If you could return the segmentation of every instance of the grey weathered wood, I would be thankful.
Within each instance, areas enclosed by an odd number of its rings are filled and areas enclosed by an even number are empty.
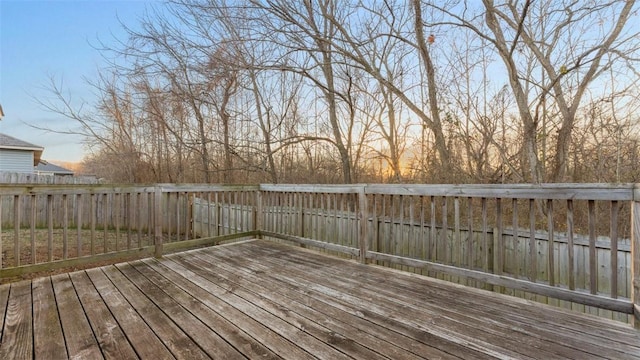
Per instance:
[[[567,266],[568,268],[568,286],[570,290],[575,290],[575,282],[574,263],[575,261],[573,236],[574,234],[574,217],[573,200],[567,200],[567,240],[568,262]]]
[[[31,359],[33,356],[33,338],[32,315],[32,304],[31,281],[23,281],[11,284],[11,287],[5,315],[4,324],[0,346],[0,359]]]
[[[249,358],[275,359],[279,357],[261,343],[258,343],[243,330],[241,322],[232,322],[222,316],[209,307],[199,299],[186,290],[164,276],[168,270],[158,272],[141,262],[133,262],[132,266],[165,292],[167,296],[173,299],[184,306],[188,306],[189,311],[193,313],[198,319],[209,326],[209,328],[222,336],[233,346]],[[201,335],[207,336],[207,332]],[[224,315],[229,315],[228,312]]]
[[[19,196],[15,194],[13,203],[14,205],[14,210],[13,214],[14,218],[14,225],[13,223],[14,231],[14,266],[20,266],[21,261],[20,256],[20,244],[21,246],[20,237],[20,228],[21,224],[20,215],[21,214]]]
[[[68,274],[60,274],[52,277],[51,279],[60,316],[60,323],[64,332],[66,345],[70,358],[92,358],[90,359],[102,358],[102,354],[86,316]]]
[[[407,195],[420,195],[454,197],[473,197],[500,198],[545,199],[605,200],[631,201],[633,184],[567,184],[510,184],[506,185],[498,184],[481,185],[475,184],[447,185],[399,184],[366,184],[365,191],[370,194]],[[308,191],[312,191],[313,187],[309,186]]]
[[[610,204],[611,208],[610,213],[610,231],[611,251],[609,256],[610,258],[610,267],[611,271],[610,280],[611,287],[610,292],[612,298],[618,298],[618,276],[617,271],[613,271],[618,269],[618,220],[619,206],[617,201],[612,201]]]
[[[367,242],[368,238],[368,224],[367,219],[369,219],[367,195],[362,191],[358,192],[359,210],[359,225],[358,234],[359,254],[359,258],[361,263],[366,263],[366,254],[369,247]]]
[[[597,261],[597,256],[595,244],[596,240],[596,218],[595,201],[589,199],[588,204],[589,234],[589,273],[590,285],[589,287],[592,294],[596,294],[598,289],[597,284],[597,276],[598,272]]]
[[[640,189],[636,186],[634,189],[634,199],[631,203],[631,260],[632,264],[631,271],[631,297],[634,308],[633,315],[634,313],[633,326],[640,331]]]
[[[39,359],[44,359],[63,358],[68,356],[56,302],[50,277],[44,277],[33,281],[32,286],[34,335],[33,333],[34,349],[34,358]]]
[[[491,285],[502,286],[560,299],[630,314],[632,311],[631,303],[618,299],[612,299],[607,297],[592,295],[557,287],[512,278],[479,271],[465,269],[447,265],[420,260],[412,259],[376,252],[369,252],[368,257],[373,260],[383,260],[398,264],[415,267],[424,268],[430,271],[436,271],[451,275],[465,277],[484,282]]]
[[[99,268],[85,271],[98,291],[104,302],[118,323],[126,337],[128,338],[137,355],[141,358],[160,359],[173,359],[175,358],[158,336],[140,316],[127,300]]]
[[[549,237],[548,246],[547,264],[548,274],[548,282],[550,286],[555,286],[556,278],[555,263],[554,254],[555,256],[554,233],[554,213],[553,200],[549,199],[547,201],[547,220]]]
[[[87,318],[105,359],[125,359],[136,358],[137,356],[131,345],[119,325],[102,299],[100,295],[85,272],[76,272],[69,274],[77,294],[78,298],[81,302]]]
[[[154,240],[155,250],[154,257],[158,258],[162,257],[163,249],[162,219],[162,198],[163,198],[161,189],[157,188],[155,192],[154,199]]]
[[[242,357],[242,355],[210,328],[177,302],[161,289],[128,264],[120,264],[117,267],[127,280],[134,284],[153,303],[154,303],[164,316],[157,312],[158,315],[149,317],[151,319],[148,323],[155,321],[159,317],[171,319],[189,338],[211,358],[219,358],[224,359]],[[200,351],[186,352],[182,355],[176,357],[195,358],[201,355]],[[180,344],[181,339],[172,340],[183,349],[191,346],[187,344]],[[111,272],[115,279],[119,279],[121,275],[115,272]],[[140,304],[145,303],[150,304],[145,300]],[[148,312],[148,306],[143,309]],[[158,326],[153,326],[155,330]]]

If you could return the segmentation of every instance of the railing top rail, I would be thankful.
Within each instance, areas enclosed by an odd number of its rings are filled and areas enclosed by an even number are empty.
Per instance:
[[[0,195],[41,195],[84,194],[119,193],[150,193],[154,192],[155,186],[151,185],[98,184],[58,184],[54,185],[44,184],[0,184]]]
[[[563,183],[559,184],[541,184],[537,185],[529,184],[466,184],[452,185],[442,184],[438,185],[426,184],[353,184],[349,185],[289,184],[231,185],[207,184],[149,184],[139,185],[115,184],[0,184],[0,195],[39,195],[110,193],[151,193],[159,188],[163,192],[206,192],[229,191],[256,191],[322,193],[358,193],[363,191],[367,194],[431,196],[537,199],[627,201],[640,199],[640,187],[636,184],[576,183]]]
[[[163,192],[208,192],[231,191],[256,191],[260,189],[260,185],[244,185],[210,184],[188,184],[156,184],[161,188]]]
[[[224,185],[202,184],[147,184],[141,185],[119,184],[18,184],[0,184],[0,195],[44,195],[81,194],[128,193],[153,193],[158,188],[163,192],[205,192],[228,191],[255,191],[259,189],[259,185]]]
[[[370,184],[365,187],[365,193],[370,194],[401,195],[434,196],[465,197],[507,198],[526,199],[590,200],[629,201],[634,199],[634,184],[570,183],[560,184],[511,184],[507,185],[499,184],[480,185],[474,184],[448,185],[410,184]]]
[[[326,185],[312,184],[307,185],[303,184],[261,184],[259,189],[263,191],[282,192],[291,192],[314,193],[357,193],[361,191],[365,185],[364,184],[342,185],[334,185],[330,184]]]

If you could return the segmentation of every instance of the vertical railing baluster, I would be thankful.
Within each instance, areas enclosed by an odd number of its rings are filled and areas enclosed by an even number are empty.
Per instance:
[[[454,232],[455,242],[456,248],[454,252],[455,254],[455,260],[452,256],[452,264],[458,267],[462,266],[461,265],[462,253],[462,242],[460,224],[460,199],[456,196],[454,199]]]
[[[109,204],[108,198],[109,194],[105,193],[103,195],[102,217],[103,233],[103,253],[107,253],[108,251],[108,213],[109,215],[108,208],[108,202]]]
[[[53,261],[53,195],[47,195],[47,230],[48,228],[47,237],[47,250],[48,258],[47,256],[49,262]]]
[[[547,201],[547,211],[548,233],[548,262],[547,266],[548,272],[548,281],[550,286],[555,286],[555,270],[554,247],[555,247],[554,240],[554,229],[553,206],[553,202],[550,198]]]
[[[399,238],[398,245],[399,243],[400,247],[396,246],[395,255],[406,256],[406,242],[404,238],[404,203],[405,195],[399,195],[398,206],[399,206],[398,219],[399,227],[398,225],[399,233],[396,237]],[[400,267],[404,270],[406,270],[406,267]]]
[[[574,253],[574,207],[573,200],[569,199],[567,202],[567,244],[568,256],[569,290],[575,290],[575,284],[574,261],[575,256]]]
[[[68,255],[68,220],[69,222],[68,213],[68,197],[67,193],[62,195],[63,217],[63,259],[67,259]]]
[[[90,217],[91,215],[90,222],[90,254],[93,255],[95,254],[96,222],[96,214],[97,208],[96,204],[97,198],[96,194],[91,193],[90,196]]]
[[[424,236],[425,220],[425,211],[424,202],[425,200],[423,195],[419,196],[420,206],[420,230],[419,235],[417,238],[419,243],[420,253],[420,260],[428,260],[427,253],[427,248],[425,245],[424,239],[426,239],[426,236]]]
[[[154,193],[153,211],[154,229],[154,256],[157,258],[161,258],[163,254],[163,223],[162,225],[163,214],[162,199],[163,195],[162,188],[158,186],[156,186]],[[169,202],[168,191],[167,193],[167,204]]]
[[[589,241],[589,264],[590,290],[591,294],[597,294],[597,267],[596,232],[596,217],[595,200],[588,200]]]
[[[21,221],[20,216],[21,212],[20,205],[20,196],[15,194],[14,199],[14,257],[14,262],[15,266],[20,266],[20,231]]]
[[[359,189],[357,196],[358,196],[358,206],[360,223],[358,236],[358,240],[360,252],[359,261],[364,264],[366,263],[367,253],[369,247],[368,242],[368,235],[367,237],[368,229],[368,223],[369,213],[367,196],[365,192],[365,188],[363,187]]]
[[[84,197],[79,192],[76,196],[76,229],[77,233],[76,244],[76,257],[82,256],[82,225],[83,217],[82,219],[83,205],[82,201]]]
[[[468,196],[468,243],[467,252],[468,250],[467,257],[468,257],[467,261],[467,265],[469,269],[475,269],[474,254],[474,233],[473,210],[473,198]],[[469,284],[470,280],[466,283]]]
[[[535,199],[529,199],[529,257],[530,261],[529,276],[530,281],[536,282],[537,278],[537,247],[535,233],[536,222],[535,209]]]
[[[513,197],[512,202],[512,244],[514,251],[514,255],[517,255],[517,249],[519,249],[518,215],[518,199]],[[516,279],[520,277],[520,269],[518,264],[514,270],[513,275]]]
[[[630,213],[631,231],[631,299],[633,306],[633,312],[632,321],[634,328],[640,330],[640,184],[635,184],[633,188],[633,198],[630,205],[631,209]]]
[[[4,207],[3,206],[4,199],[2,195],[0,195],[0,269],[2,269],[4,265],[3,257],[2,254],[4,254],[3,249],[3,237],[2,232],[3,224],[2,219],[3,211]]]
[[[442,246],[444,246],[444,256],[441,263],[450,264],[451,251],[450,250],[448,232],[448,208],[447,210],[448,203],[448,199],[445,195],[442,198],[442,219],[441,238]]]
[[[407,241],[409,245],[409,256],[413,258],[419,258],[419,254],[418,247],[416,241],[416,237],[414,233],[415,229],[414,220],[414,204],[415,200],[414,196],[409,195],[409,227],[408,232]]]
[[[619,206],[618,201],[611,201],[610,206],[611,206],[610,213],[610,239],[611,247],[610,258],[611,294],[610,294],[612,298],[618,298],[618,229],[618,222]]]
[[[481,199],[482,233],[482,237],[483,241],[482,245],[483,249],[483,272],[489,272],[489,248],[488,229],[488,225],[487,202],[487,198],[483,197]]]
[[[435,196],[430,196],[430,223],[429,246],[429,254],[428,261],[437,261],[437,239],[436,216],[436,200]],[[432,272],[429,276],[435,276]]]
[[[31,210],[30,233],[31,255],[31,263],[36,265],[37,260],[36,237],[37,210],[37,199],[36,195],[30,195],[31,202],[30,200]]]
[[[495,243],[495,249],[494,249],[496,260],[494,266],[494,273],[501,274],[503,273],[504,265],[504,250],[503,227],[502,200],[501,198],[496,198],[496,225],[495,232],[494,236],[496,240]]]

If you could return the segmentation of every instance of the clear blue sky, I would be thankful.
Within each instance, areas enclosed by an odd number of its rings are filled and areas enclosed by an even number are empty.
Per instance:
[[[50,76],[64,80],[64,90],[77,102],[82,99],[91,104],[95,101],[90,88],[82,78],[94,78],[103,60],[95,48],[100,42],[113,45],[116,39],[127,40],[119,22],[135,28],[138,20],[154,2],[138,0],[118,1],[91,0],[87,1],[26,1],[0,0],[0,102],[6,116],[0,121],[0,132],[45,147],[43,158],[48,160],[71,161],[80,161],[84,154],[81,138],[36,130],[28,125],[64,130],[75,127],[75,123],[60,116],[43,110],[32,97],[42,98],[48,95],[43,88],[48,84]]]

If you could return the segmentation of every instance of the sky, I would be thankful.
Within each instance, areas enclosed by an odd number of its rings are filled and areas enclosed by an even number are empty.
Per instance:
[[[81,137],[39,130],[33,127],[48,128],[61,131],[76,128],[75,122],[55,113],[43,109],[36,99],[46,100],[52,98],[47,88],[51,78],[62,81],[64,93],[77,105],[85,102],[89,105],[95,104],[96,98],[85,78],[94,78],[104,61],[99,51],[95,49],[100,43],[115,44],[117,39],[126,40],[121,23],[135,28],[146,9],[156,2],[143,0],[113,1],[104,0],[30,1],[0,0],[0,103],[5,115],[0,122],[0,132],[43,147],[43,159],[56,162],[79,162],[87,152]]]

